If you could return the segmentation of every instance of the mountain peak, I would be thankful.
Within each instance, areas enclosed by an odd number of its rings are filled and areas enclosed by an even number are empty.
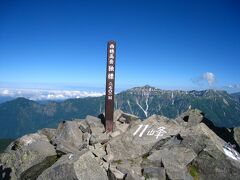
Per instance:
[[[145,85],[145,86],[142,87],[144,88],[156,88],[154,87],[149,85]]]
[[[126,91],[135,92],[150,92],[148,93],[155,91],[162,91],[159,89],[149,85],[144,85],[146,86],[136,87],[132,88]]]
[[[240,176],[240,156],[238,152],[239,145],[234,138],[235,136],[226,129],[217,129],[211,128],[203,122],[204,116],[199,110],[193,109],[187,111],[177,118],[173,120],[167,118],[163,116],[153,115],[143,121],[133,115],[125,113],[120,110],[114,112],[114,118],[115,126],[113,132],[106,132],[103,124],[100,119],[93,116],[88,116],[81,121],[77,120],[68,121],[64,121],[60,123],[57,129],[51,129],[47,128],[40,130],[35,133],[25,135],[10,144],[3,154],[0,154],[1,163],[1,167],[5,173],[0,175],[10,177],[14,179],[34,179],[43,180],[47,179],[51,180],[68,179],[99,179],[103,180],[122,179],[145,179],[149,177],[156,179],[190,179],[201,177],[203,179],[233,179]],[[225,134],[226,136],[218,136],[215,130],[220,131],[221,135]],[[230,144],[230,143],[235,143],[236,149]]]

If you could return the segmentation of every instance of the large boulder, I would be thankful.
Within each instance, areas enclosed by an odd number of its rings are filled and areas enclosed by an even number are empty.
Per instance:
[[[41,134],[46,135],[49,140],[51,140],[56,134],[57,130],[52,128],[43,128],[45,129],[38,130],[38,134]]]
[[[60,123],[57,129],[55,137],[51,139],[52,144],[56,147],[56,150],[62,153],[71,153],[76,152],[80,150],[83,144],[83,134],[79,127],[79,124],[75,121],[64,121]]]
[[[234,180],[238,180],[240,175],[240,166],[239,162],[236,161],[231,159],[223,153],[214,147],[210,147],[206,149],[205,149],[199,153],[197,157],[193,160],[189,166],[190,168],[194,168],[195,173],[199,179],[203,179],[222,180],[229,179]]]
[[[170,179],[186,179],[190,176],[188,172],[187,166],[191,161],[197,157],[197,154],[191,149],[185,147],[181,145],[176,145],[178,146],[169,146],[162,148],[164,149],[154,151],[147,159],[156,164],[158,163],[161,164],[162,162],[162,166],[165,168],[166,172],[166,173]]]
[[[110,138],[110,136],[105,132],[105,128],[101,121],[102,120],[93,116],[89,116],[89,114],[86,118],[86,121],[83,123],[81,124],[86,124],[85,127],[86,125],[85,130],[88,127],[91,134],[90,143],[92,145],[96,144],[97,143],[106,143]],[[83,129],[85,128],[80,128]]]
[[[108,155],[112,157],[112,160],[127,159],[131,159],[136,157],[141,156],[149,152],[156,144],[166,140],[180,132],[180,127],[173,121],[161,116],[153,115],[144,121],[139,123],[124,133],[110,140],[108,144],[107,149]]]
[[[177,119],[178,122],[182,125],[189,126],[193,126],[197,125],[201,122],[203,121],[204,117],[204,116],[203,112],[197,109],[189,109],[189,110],[180,115]]]
[[[114,123],[118,123],[118,122],[126,124],[128,124],[130,127],[141,121],[140,118],[134,115],[130,114],[124,112],[119,109],[117,110],[115,110],[114,113],[114,120],[113,118]]]
[[[178,179],[186,180],[201,179],[211,179],[215,180],[228,179],[239,179],[240,173],[240,155],[234,147],[226,142],[230,142],[233,144],[239,143],[239,128],[229,129],[216,127],[212,124],[204,117],[202,112],[197,110],[189,110],[174,120],[162,116],[154,115],[142,121],[135,116],[116,110],[114,116],[114,131],[110,133],[106,132],[101,120],[92,116],[87,116],[85,120],[65,121],[59,124],[58,129],[43,129],[34,134],[26,135],[12,143],[0,157],[0,178],[23,179],[56,180],[67,179],[71,180],[84,179],[136,180],[153,179],[151,180]]]
[[[40,174],[43,169],[48,167],[50,166],[56,161],[57,157],[54,147],[50,143],[46,135],[35,133],[33,134],[26,135],[22,137],[11,143],[3,154],[0,154],[0,163],[4,169],[8,168],[12,170],[10,175],[12,179],[17,179],[24,178],[30,168],[39,164],[42,164],[42,166],[38,168],[32,169],[32,172],[36,174],[36,175]]]
[[[134,180],[145,179],[142,173],[142,169],[141,164],[143,159],[142,157],[138,157],[138,158],[123,160],[117,160],[111,161],[109,171],[108,169],[110,176],[111,174],[110,179],[114,179],[115,176],[115,179],[122,179],[120,178],[122,175],[123,179],[130,180]]]
[[[51,167],[44,171],[37,179],[38,180],[67,180],[65,179],[72,180],[78,180],[76,179],[83,180],[108,180],[107,172],[101,167],[100,166],[94,155],[89,151],[83,151],[85,150],[82,151],[74,154],[70,154],[64,155]]]

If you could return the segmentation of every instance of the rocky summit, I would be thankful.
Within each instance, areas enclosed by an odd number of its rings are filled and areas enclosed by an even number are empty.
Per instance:
[[[88,116],[84,119],[77,119],[69,121],[64,121],[59,124],[57,129],[53,129],[45,128],[35,133],[26,135],[12,142],[0,156],[0,179],[43,180],[109,180],[142,180],[146,179],[159,180],[171,179],[184,180],[214,180],[239,179],[240,175],[240,157],[238,153],[240,138],[239,128],[232,129],[220,128],[215,127],[209,120],[205,118],[203,113],[195,108],[184,113],[175,119],[171,119],[157,115],[153,115],[146,119],[142,120],[135,116],[118,110],[114,111],[114,131],[110,133],[105,132],[103,115],[98,117]],[[237,147],[232,147],[233,143]]]

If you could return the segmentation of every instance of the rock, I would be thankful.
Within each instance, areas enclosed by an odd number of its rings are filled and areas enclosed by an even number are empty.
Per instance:
[[[90,128],[93,134],[95,129],[95,131],[98,131],[102,133],[105,131],[104,125],[102,124],[100,119],[93,116],[88,115],[86,118],[86,122]]]
[[[37,179],[38,180],[67,180],[65,179],[72,180],[78,180],[76,179],[83,180],[108,180],[108,177],[106,172],[98,163],[94,157],[94,155],[89,151],[84,151],[73,154],[68,154],[63,156],[51,167],[45,170]]]
[[[124,179],[134,179],[138,180],[140,179],[144,179],[144,177],[142,175],[142,170],[141,165],[142,159],[141,157],[137,157],[139,158],[124,160],[116,160],[111,162],[111,167],[115,168],[123,174],[124,174]]]
[[[128,173],[125,179],[126,180],[143,180],[147,179],[143,176],[139,176],[130,172],[129,175]]]
[[[234,138],[238,145],[240,146],[240,127],[236,127],[238,128],[234,128]]]
[[[97,139],[98,143],[104,144],[105,143],[109,141],[110,139],[110,138],[109,134],[104,133],[104,134],[99,135],[99,137]]]
[[[116,125],[115,132],[118,131],[120,131],[122,133],[126,132],[128,130],[129,126],[129,124],[124,123],[120,123],[122,124]]]
[[[56,146],[56,150],[61,152],[64,153],[72,153],[78,151],[82,147],[83,143],[83,134],[79,127],[78,123],[75,121],[65,121],[61,123],[60,123],[57,130],[56,135],[52,140],[52,144]]]
[[[239,168],[239,162],[231,161],[227,160],[226,156],[222,153],[215,149],[211,149],[213,150],[208,150],[200,152],[196,158],[195,158],[191,164],[195,172],[194,174],[197,174],[194,176],[199,178],[197,179],[202,179],[221,180],[229,179],[234,180],[238,180],[240,175]]]
[[[110,164],[104,161],[102,161],[102,166],[107,172],[109,168],[109,166]]]
[[[113,167],[111,165],[108,171],[108,176],[110,180],[123,180],[125,178],[126,174],[124,174],[118,170],[117,171],[116,167]]]
[[[118,121],[122,116],[123,113],[124,112],[119,109],[118,109],[114,111],[114,122]]]
[[[81,121],[79,124],[78,122],[80,130],[84,133],[87,133],[91,134],[91,130],[89,126],[86,121]]]
[[[122,123],[126,123],[131,125],[137,123],[135,122],[139,122],[142,120],[138,119],[140,118],[136,116],[131,114],[125,113],[122,111],[118,109],[119,110],[115,110],[114,113],[114,122],[116,123],[118,121]]]
[[[180,127],[174,122],[160,116],[153,115],[144,121],[140,124],[140,123],[130,129],[124,133],[118,136],[117,136],[109,141],[109,145],[107,149],[108,154],[112,154],[114,158],[114,160],[125,159],[131,159],[145,154],[151,150],[155,144],[156,144],[160,141],[171,137],[172,136],[179,134],[181,127]]]
[[[196,109],[191,109],[183,113],[180,117],[181,118],[183,122],[180,123],[183,124],[187,124],[189,126],[193,126],[198,124],[203,121],[204,115],[203,117],[203,113],[200,110]]]
[[[99,147],[99,146],[96,147],[95,145],[95,148],[91,150],[92,153],[99,158],[101,158],[105,156],[106,154],[105,148],[102,146]]]
[[[152,180],[165,179],[180,179],[184,180],[205,179],[217,180],[226,179],[239,179],[240,175],[240,155],[238,154],[239,146],[234,149],[229,146],[227,149],[224,145],[228,142],[235,144],[239,143],[239,128],[229,129],[216,127],[206,119],[201,111],[195,110],[190,110],[184,113],[179,117],[173,120],[166,118],[162,116],[154,115],[143,121],[134,116],[130,115],[118,110],[114,116],[114,132],[110,133],[106,133],[100,119],[87,115],[86,120],[76,121],[67,121],[60,123],[57,130],[47,128],[38,131],[37,133],[24,136],[11,143],[4,153],[0,155],[0,178],[23,179],[36,179],[40,180],[51,179],[57,180],[64,179],[104,179],[110,179],[141,180],[148,179]]]
[[[143,172],[143,176],[147,179],[151,179],[162,180],[166,180],[166,176],[165,169],[161,167],[155,167],[147,166],[149,167],[144,167]]]
[[[103,124],[102,124],[100,119],[92,116],[87,116],[86,118],[86,122],[88,125],[90,129],[91,133],[90,144],[92,145],[96,143],[105,143],[110,139],[109,134],[108,136],[105,132],[104,134],[105,128]]]
[[[103,144],[109,141],[110,139],[110,138],[109,134],[98,132],[94,132],[91,137],[90,140],[90,144],[93,145],[97,143],[101,143]]]
[[[164,168],[165,168],[167,174],[170,179],[185,179],[186,176],[188,176],[187,166],[191,161],[197,157],[197,154],[191,149],[189,149],[183,146],[171,146],[167,147],[163,148],[165,149],[154,151],[148,158],[149,161],[157,163],[162,163]]]
[[[228,156],[224,153],[223,146],[226,142],[214,133],[208,126],[203,123],[201,123],[191,131],[195,133],[187,136],[189,137],[184,137],[183,144],[192,148],[198,155],[190,164],[189,167],[190,171],[192,168],[196,177],[200,179],[211,179],[215,180],[228,179],[236,179],[239,175],[239,171],[236,169],[240,168],[240,162],[235,160]]]
[[[110,137],[113,138],[121,134],[121,132],[119,131],[115,131],[111,133],[110,132]]]
[[[122,123],[126,123],[127,120],[125,119],[127,118],[121,117],[117,120]]]
[[[85,145],[86,143],[88,147],[90,141],[91,135],[87,132],[83,134],[83,141]]]
[[[46,135],[49,140],[51,140],[56,134],[56,129],[49,128],[45,128],[40,130],[39,129],[38,134],[41,134]]]
[[[11,173],[10,176],[14,179],[18,179],[20,178],[22,174],[26,173],[30,168],[39,164],[43,164],[42,165],[41,167],[36,167],[36,168],[32,170],[33,174],[38,174],[46,168],[48,167],[55,162],[56,157],[56,153],[54,147],[50,144],[48,139],[46,135],[35,133],[33,134],[26,135],[18,139],[9,145],[5,153],[1,154],[0,155],[0,163],[4,169],[11,169]]]

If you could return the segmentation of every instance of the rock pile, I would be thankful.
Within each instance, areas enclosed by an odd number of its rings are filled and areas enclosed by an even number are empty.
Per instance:
[[[240,173],[240,159],[237,158],[238,154],[234,149],[224,150],[225,140],[217,135],[213,129],[211,129],[205,121],[203,113],[198,110],[190,110],[184,113],[176,119],[170,119],[158,115],[154,115],[142,121],[136,116],[117,110],[114,114],[114,131],[106,134],[104,126],[99,118],[88,116],[83,120],[64,121],[60,123],[57,129],[50,129],[48,128],[40,130],[36,133],[26,135],[12,142],[0,157],[0,179],[16,179],[31,180],[35,179],[40,180],[103,180],[107,179],[114,180],[133,180],[150,179],[154,180],[175,179],[191,180],[200,179],[219,179],[239,179]],[[237,139],[236,142],[239,142],[239,133],[236,133],[233,138]],[[238,132],[239,128],[234,131]],[[235,160],[232,155],[236,157]]]

